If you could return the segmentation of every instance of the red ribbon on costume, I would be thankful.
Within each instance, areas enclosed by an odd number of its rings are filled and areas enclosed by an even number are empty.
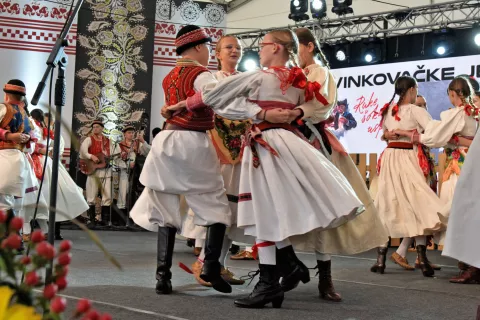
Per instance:
[[[421,168],[424,175],[426,177],[429,175],[430,171],[430,167],[427,156],[426,156],[422,147],[420,145],[417,146],[418,151],[418,155],[417,155],[420,167]]]
[[[40,158],[40,154],[36,153],[33,153],[31,156],[33,164],[33,168],[35,175],[39,180],[42,179],[43,170],[42,167],[42,163]]]
[[[258,248],[273,246],[276,244],[274,242],[266,241],[265,242],[257,243],[252,247],[252,255],[255,260],[258,260]]]
[[[193,274],[193,271],[184,264],[181,262],[178,263],[179,267],[185,271],[190,274]]]
[[[244,157],[243,156],[244,149],[247,145],[251,148],[254,158],[254,162],[253,164],[256,169],[260,164],[257,152],[256,153],[255,142],[256,142],[263,147],[268,150],[271,154],[275,156],[279,156],[277,152],[262,138],[262,130],[255,124],[251,126],[251,127],[242,138],[242,145],[240,154],[240,158]]]
[[[318,101],[324,105],[328,105],[329,104],[327,100],[320,92],[320,89],[323,87],[317,82],[312,82],[308,81],[306,85],[305,92],[305,101],[307,102],[311,100],[312,100],[314,96]]]

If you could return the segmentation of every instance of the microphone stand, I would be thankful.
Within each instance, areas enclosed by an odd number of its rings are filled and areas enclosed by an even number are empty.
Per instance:
[[[76,6],[71,13],[68,18],[61,33],[57,39],[55,44],[47,60],[47,67],[42,79],[37,88],[31,103],[37,105],[43,92],[50,74],[54,68],[58,66],[58,72],[55,87],[55,104],[56,108],[54,140],[52,166],[52,170],[50,196],[49,225],[48,236],[48,242],[53,245],[54,244],[55,224],[55,213],[58,183],[58,170],[60,154],[61,120],[62,109],[65,105],[66,99],[66,89],[65,70],[68,63],[68,58],[64,51],[64,47],[68,46],[67,35],[83,3],[83,0],[77,0]],[[45,285],[50,284],[53,280],[52,276],[53,258],[46,270],[46,278]]]

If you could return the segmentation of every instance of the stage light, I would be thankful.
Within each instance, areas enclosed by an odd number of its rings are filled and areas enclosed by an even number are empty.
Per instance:
[[[336,59],[339,61],[345,61],[346,59],[346,54],[342,49],[338,49],[340,50],[337,50],[336,55]]]
[[[289,19],[291,19],[297,22],[299,21],[308,20],[309,18],[308,13],[307,15],[308,9],[308,0],[291,0],[290,9]]]
[[[327,16],[327,11],[326,0],[311,0],[310,3],[310,8],[312,15],[313,18],[320,19],[321,19]]]
[[[434,37],[432,40],[432,44],[433,54],[437,56],[446,56],[451,54],[454,50],[454,37],[453,30],[446,28],[441,28],[443,29],[433,30]]]
[[[439,46],[438,46],[436,51],[438,55],[443,55],[445,54],[447,50],[446,50],[445,46],[441,45]]]
[[[382,40],[376,37],[371,37],[369,38],[364,40],[364,45],[361,50],[361,56],[360,56],[364,63],[368,63],[370,64],[375,63],[381,60],[382,54]]]
[[[253,71],[259,68],[260,68],[260,62],[258,52],[251,50],[246,50],[243,55],[241,60],[239,64],[239,71],[244,71],[242,72],[249,71]]]
[[[477,46],[480,46],[480,33],[477,33],[474,38],[474,41]]]
[[[352,0],[333,0],[333,3],[332,12],[340,16],[348,14],[353,14],[353,10],[350,6],[352,5]]]
[[[252,59],[247,59],[249,60],[244,61],[243,65],[246,71],[253,71],[259,67],[256,61]]]
[[[338,61],[342,62],[346,61],[349,57],[349,48],[350,42],[344,38],[335,43],[334,48],[335,56],[337,60]]]
[[[364,58],[364,59],[367,63],[371,63],[373,61],[374,57],[371,53],[367,53]]]

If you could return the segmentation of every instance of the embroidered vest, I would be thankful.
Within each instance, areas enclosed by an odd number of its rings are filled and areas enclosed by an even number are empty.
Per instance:
[[[89,153],[95,155],[102,153],[106,155],[106,156],[110,156],[110,140],[103,136],[101,141],[95,139],[93,135],[91,137],[90,135],[91,143],[91,144],[88,150]]]
[[[194,82],[198,75],[204,72],[209,72],[207,68],[199,65],[183,63],[176,66],[164,79],[162,85],[165,95],[166,105],[173,105],[181,101],[186,100],[186,98],[195,94],[194,87]],[[214,128],[214,124],[213,120],[214,114],[211,108],[207,107],[196,110],[195,112],[191,112],[185,109],[172,117],[166,120],[166,122],[191,130],[202,131],[210,130]]]
[[[1,122],[0,121],[0,126],[2,129],[10,131],[12,133],[24,133],[29,134],[31,130],[30,124],[28,118],[24,109],[16,105],[6,103],[2,103],[6,106],[6,113]],[[0,141],[0,149],[16,149],[22,151],[26,144],[18,144],[11,141]]]

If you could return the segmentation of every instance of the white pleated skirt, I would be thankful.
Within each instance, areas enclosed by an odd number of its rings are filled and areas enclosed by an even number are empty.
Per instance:
[[[263,139],[277,152],[278,156],[273,155],[270,151],[255,143],[261,164],[256,169],[253,164],[251,149],[247,146],[244,150],[240,180],[238,213],[237,226],[245,229],[245,234],[265,241],[281,241],[292,236],[304,234],[313,230],[325,230],[337,227],[354,218],[364,210],[363,205],[356,195],[354,190],[340,171],[314,147],[291,132],[283,129],[272,129],[262,132]]]

